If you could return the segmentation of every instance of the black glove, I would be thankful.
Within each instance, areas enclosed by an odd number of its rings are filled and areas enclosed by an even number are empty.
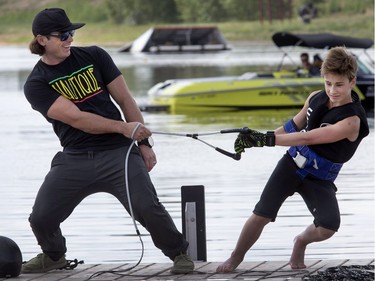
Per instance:
[[[234,148],[236,153],[243,153],[245,148],[257,147],[270,146],[275,146],[275,135],[273,131],[269,131],[265,134],[257,131],[255,130],[249,129],[249,133],[243,134],[245,133],[240,133],[237,138],[234,144]]]

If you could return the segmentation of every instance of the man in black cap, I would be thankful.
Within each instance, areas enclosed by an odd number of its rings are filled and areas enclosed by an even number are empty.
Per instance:
[[[152,149],[151,131],[143,125],[144,121],[141,113],[126,84],[125,80],[107,52],[97,46],[85,47],[71,47],[74,31],[82,27],[85,23],[71,23],[64,10],[58,8],[44,9],[35,17],[32,27],[34,38],[30,44],[30,51],[41,56],[25,83],[24,92],[33,109],[39,111],[51,124],[63,148],[52,160],[51,168],[38,192],[29,220],[33,231],[42,250],[40,254],[23,265],[21,273],[38,273],[61,268],[66,265],[65,254],[67,250],[64,236],[61,232],[60,225],[84,198],[96,192],[107,192],[115,196],[129,213],[149,231],[155,246],[174,262],[171,273],[186,273],[194,270],[194,264],[186,254],[188,243],[177,229],[169,214],[159,200],[148,173],[156,163],[156,157]],[[133,145],[136,140],[138,145]]]

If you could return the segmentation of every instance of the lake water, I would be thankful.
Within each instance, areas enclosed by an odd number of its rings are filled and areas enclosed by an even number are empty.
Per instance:
[[[150,173],[161,200],[169,211],[177,226],[181,230],[181,217],[180,188],[185,185],[205,185],[207,253],[207,261],[223,261],[230,255],[245,221],[251,213],[266,182],[275,165],[286,149],[281,147],[269,148],[256,148],[247,150],[240,161],[234,161],[195,139],[154,134],[154,141],[158,164]],[[27,220],[37,192],[49,167],[52,157],[60,148],[59,143],[50,126],[38,113],[32,110],[22,94],[22,87],[27,75],[38,58],[29,54],[28,49],[16,47],[1,47],[0,58],[0,98],[2,106],[0,113],[1,132],[0,145],[0,235],[12,238],[21,248],[24,260],[28,260],[40,251]],[[374,138],[373,119],[370,119],[371,133],[362,143],[354,157],[343,168],[336,182],[342,217],[342,223],[339,232],[329,240],[308,246],[306,259],[349,259],[374,258]],[[109,49],[116,63],[121,68],[138,103],[147,102],[146,92],[155,83],[170,78],[227,75],[237,75],[260,67],[265,69],[279,62],[280,53],[270,47],[240,45],[229,52],[222,53],[173,55],[143,55],[121,54]],[[68,253],[66,258],[83,260],[87,263],[137,262],[141,254],[141,245],[133,227],[132,220],[119,203],[109,195],[101,193],[85,199],[62,225],[62,230],[67,239]],[[273,110],[187,116],[162,113],[144,113],[146,124],[152,131],[176,133],[200,133],[217,132],[222,129],[246,126],[263,131],[278,127],[295,114],[296,110]],[[299,195],[295,195],[284,204],[275,223],[268,224],[261,238],[247,254],[246,261],[272,260],[288,260],[293,246],[293,238],[312,222],[312,218]],[[147,232],[139,226],[145,248],[143,262],[169,262],[159,250],[155,248]],[[232,152],[236,134],[216,134],[200,137],[204,141]]]

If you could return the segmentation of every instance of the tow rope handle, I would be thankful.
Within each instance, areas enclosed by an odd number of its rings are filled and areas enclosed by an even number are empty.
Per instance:
[[[230,133],[236,133],[247,134],[251,131],[250,130],[248,127],[245,127],[241,128],[236,128],[228,129],[224,129],[220,131],[221,134]],[[227,156],[232,158],[237,161],[241,159],[241,154],[239,153],[230,153],[220,148],[216,147],[215,149],[219,152]]]
[[[66,270],[72,270],[78,266],[78,264],[84,264],[84,261],[83,260],[79,261],[76,259],[72,260],[67,260],[67,261],[66,265],[60,268],[61,270],[65,269]]]
[[[226,133],[239,133],[246,134],[250,133],[250,129],[248,127],[244,127],[242,128],[238,128],[228,129],[224,129],[219,132],[223,134]]]

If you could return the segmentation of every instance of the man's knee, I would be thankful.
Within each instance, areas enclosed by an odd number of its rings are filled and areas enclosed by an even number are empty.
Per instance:
[[[47,228],[53,224],[51,218],[48,214],[38,215],[34,213],[32,213],[29,217],[29,222],[32,229],[37,230]]]
[[[136,220],[141,221],[146,221],[153,220],[157,217],[163,216],[165,212],[166,212],[164,206],[159,202],[157,202],[153,201],[151,197],[149,198],[145,198],[143,201],[136,204],[133,204],[133,212]]]

